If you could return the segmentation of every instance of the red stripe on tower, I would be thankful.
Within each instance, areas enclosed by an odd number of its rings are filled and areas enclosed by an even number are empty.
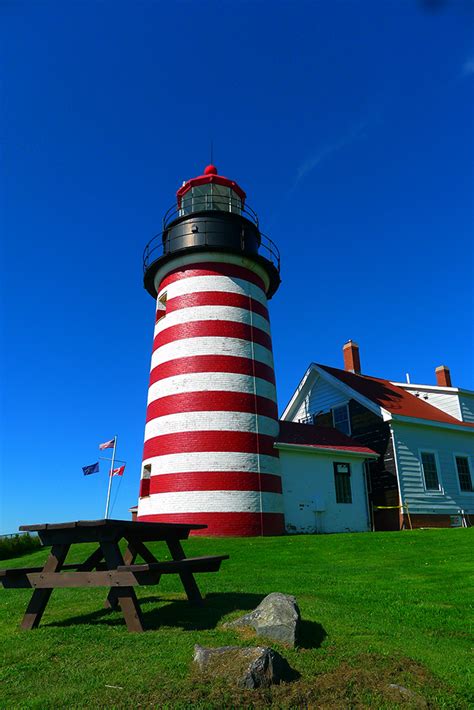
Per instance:
[[[166,312],[168,313],[185,308],[200,306],[206,306],[219,305],[239,308],[251,311],[269,320],[268,309],[260,302],[253,298],[238,293],[216,292],[211,291],[186,294],[167,300],[166,307]]]
[[[168,343],[181,339],[199,337],[211,337],[215,336],[220,337],[235,338],[244,340],[262,345],[270,350],[272,349],[271,339],[268,334],[256,327],[243,323],[230,320],[205,320],[201,321],[190,321],[186,323],[181,323],[167,328],[158,333],[154,340],[153,347],[153,351]],[[161,318],[160,323],[164,320]]]
[[[150,374],[150,385],[162,379],[176,375],[203,372],[213,373],[218,372],[226,372],[238,374],[243,374],[258,377],[275,385],[275,377],[273,368],[261,362],[246,358],[222,355],[203,355],[178,358],[163,363],[153,368]]]
[[[279,513],[229,512],[214,513],[197,513],[159,513],[140,516],[140,521],[149,522],[200,524],[204,520],[207,525],[207,529],[195,531],[193,535],[201,536],[230,537],[273,536],[282,535],[285,531],[284,514]]]
[[[277,457],[279,452],[274,447],[274,437],[251,432],[220,430],[222,431],[181,431],[154,437],[145,441],[143,457],[145,459],[172,454],[199,452],[230,452],[251,453]]]
[[[277,419],[277,404],[271,399],[242,392],[209,391],[205,392],[189,392],[161,397],[148,404],[146,422],[157,417],[180,412],[217,411],[238,412],[248,412],[258,414]]]
[[[270,474],[258,474],[258,472],[218,471],[203,472],[186,472],[171,474],[163,474],[152,478],[150,482],[150,493],[167,493],[175,491],[203,491],[226,490],[259,491],[282,493],[281,476]]]

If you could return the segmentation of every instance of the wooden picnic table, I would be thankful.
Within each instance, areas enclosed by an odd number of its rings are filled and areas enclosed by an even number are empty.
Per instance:
[[[194,577],[195,572],[214,572],[219,570],[222,560],[228,559],[228,555],[187,558],[181,544],[181,540],[187,539],[192,530],[205,529],[207,525],[172,523],[158,523],[103,519],[19,526],[21,531],[36,532],[42,544],[52,548],[43,567],[7,569],[0,570],[0,583],[7,588],[33,588],[34,590],[21,624],[22,629],[33,629],[39,625],[53,589],[69,587],[95,587],[104,586],[110,588],[105,604],[109,608],[122,610],[128,631],[143,632],[143,622],[140,607],[133,587],[143,585],[157,585],[162,574],[178,574],[190,603],[197,605],[202,604],[202,597]],[[64,564],[72,544],[93,542],[99,545],[84,561],[76,564]],[[167,546],[173,560],[159,561],[144,543],[163,541]],[[123,557],[118,544],[123,538],[127,544]],[[138,554],[145,560],[144,564],[134,564]]]

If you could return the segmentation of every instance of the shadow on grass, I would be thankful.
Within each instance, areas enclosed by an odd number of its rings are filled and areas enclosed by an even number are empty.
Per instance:
[[[239,593],[213,593],[206,595],[203,605],[198,607],[190,605],[187,599],[167,601],[161,600],[159,596],[147,596],[139,599],[145,630],[155,630],[162,626],[171,627],[179,627],[186,631],[212,629],[216,627],[222,617],[236,610],[248,611],[258,605],[262,599],[262,595]],[[104,608],[93,612],[79,615],[55,622],[49,622],[43,626],[58,626],[62,627],[83,624],[97,624],[115,626],[124,625],[125,621],[120,611],[114,611]]]
[[[323,626],[317,622],[306,620],[302,620],[298,640],[298,645],[300,648],[311,649],[319,648],[327,636],[327,634]]]
[[[206,596],[202,607],[191,606],[187,600],[174,600],[162,603],[158,596],[149,596],[140,598],[140,606],[142,611],[143,623],[146,630],[157,630],[161,627],[176,627],[186,631],[194,631],[215,629],[223,617],[233,612],[240,611],[245,612],[253,609],[262,601],[263,595],[243,593],[211,593]],[[104,608],[94,612],[68,618],[61,621],[51,622],[43,626],[58,627],[66,627],[74,625],[101,625],[116,626],[125,625],[124,619],[120,611],[113,611]],[[323,627],[317,622],[302,620],[300,628],[298,646],[304,648],[319,648],[327,635]]]

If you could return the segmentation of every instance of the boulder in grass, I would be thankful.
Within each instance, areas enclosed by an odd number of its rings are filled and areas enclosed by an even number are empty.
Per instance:
[[[194,649],[194,665],[202,675],[209,677],[222,677],[236,687],[248,689],[267,688],[282,681],[290,681],[295,679],[298,675],[281,655],[267,647],[247,647],[227,646],[215,648],[205,648],[197,644]]]
[[[411,706],[419,710],[423,710],[428,707],[428,705],[425,699],[417,693],[401,685],[392,683],[388,687],[389,691],[393,698],[395,700],[399,702],[409,702]]]
[[[294,647],[297,642],[301,619],[300,612],[295,597],[279,593],[271,593],[265,597],[255,610],[233,621],[224,624],[225,628],[248,627],[253,628],[258,636],[269,638],[281,643]]]

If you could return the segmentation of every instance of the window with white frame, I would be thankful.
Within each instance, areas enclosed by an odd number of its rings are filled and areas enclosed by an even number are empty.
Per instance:
[[[425,487],[428,490],[440,490],[439,478],[438,473],[436,458],[435,454],[432,452],[423,451],[421,454],[421,461]]]
[[[333,408],[332,412],[333,414],[333,422],[336,429],[349,436],[351,432],[350,431],[350,424],[348,404],[343,405]]]
[[[350,463],[340,463],[334,462],[334,475],[335,483],[336,501],[337,503],[350,504],[352,503]]]
[[[463,492],[473,492],[473,488],[472,481],[468,456],[456,455],[455,457],[460,489]]]

